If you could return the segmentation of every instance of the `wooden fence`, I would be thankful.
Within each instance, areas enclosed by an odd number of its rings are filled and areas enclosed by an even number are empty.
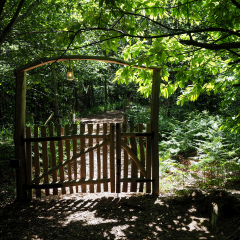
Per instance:
[[[26,183],[24,187],[28,192],[28,199],[32,199],[32,189],[36,189],[36,197],[47,196],[51,193],[54,195],[70,193],[87,192],[91,193],[104,191],[105,192],[143,192],[145,181],[146,183],[146,192],[151,193],[152,172],[151,155],[151,131],[150,124],[146,124],[146,132],[143,134],[143,124],[138,124],[138,132],[134,132],[134,123],[129,123],[129,130],[127,124],[103,124],[89,124],[73,124],[71,127],[67,125],[63,128],[60,126],[37,127],[36,125],[32,131],[30,127],[26,127],[26,136],[24,140],[26,143]],[[122,184],[122,190],[120,189]]]

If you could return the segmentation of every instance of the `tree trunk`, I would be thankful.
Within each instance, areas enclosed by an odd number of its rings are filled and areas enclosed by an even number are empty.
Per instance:
[[[58,86],[55,76],[54,72],[52,75],[53,75],[53,86],[52,84],[53,90],[52,88],[54,96],[53,103],[54,121],[54,123],[58,125],[60,124],[59,109],[58,101],[58,97],[57,84]]]
[[[106,105],[108,100],[107,91],[107,77],[105,74],[105,79],[104,83],[105,87],[104,85],[105,95],[105,103]]]
[[[33,4],[32,3],[29,7],[25,12],[19,16],[20,11],[22,10],[25,2],[25,0],[21,0],[19,3],[17,8],[12,18],[7,25],[1,32],[0,37],[0,46],[2,45],[10,33],[11,33],[12,29],[17,23],[22,21],[30,15],[31,15],[34,9],[40,4],[40,0],[36,0]],[[3,0],[0,3],[0,16],[1,16],[4,6],[6,2],[7,1]]]
[[[75,100],[74,111],[77,112],[78,110],[78,91],[76,87],[75,90]]]
[[[91,93],[92,97],[92,105],[94,108],[95,104],[95,99],[94,92],[93,81],[91,81],[91,89],[92,95]]]

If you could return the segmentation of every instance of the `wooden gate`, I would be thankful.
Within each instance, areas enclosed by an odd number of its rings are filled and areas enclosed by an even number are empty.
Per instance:
[[[134,123],[129,124],[129,133],[126,124],[123,124],[121,129],[120,124],[105,124],[99,125],[87,124],[73,125],[71,132],[68,124],[63,129],[60,125],[56,127],[50,125],[47,129],[45,126],[40,127],[40,135],[39,132],[39,127],[35,126],[32,133],[30,126],[26,128],[26,138],[23,140],[26,144],[26,184],[23,185],[28,194],[28,200],[32,199],[32,189],[36,189],[36,197],[47,196],[50,194],[50,188],[53,195],[81,192],[84,193],[88,192],[92,193],[97,192],[113,192],[121,193],[120,184],[122,181],[122,192],[138,192],[143,192],[144,182],[146,182],[146,192],[151,193],[151,134],[150,123],[146,127],[146,133],[143,133],[143,124],[139,124],[138,128],[138,132],[134,132]],[[131,188],[127,187],[130,182]],[[143,142],[147,144],[145,148]],[[139,181],[139,187],[136,186]],[[142,139],[146,136],[146,140]],[[129,141],[130,147],[128,145]]]
[[[149,124],[146,125],[146,131],[147,132],[143,133],[143,124],[138,124],[138,132],[134,132],[134,123],[130,123],[128,132],[128,125],[123,123],[121,128],[120,124],[116,124],[116,157],[117,161],[116,182],[116,192],[119,193],[121,192],[121,182],[122,184],[122,192],[143,192],[144,184],[146,182],[146,193],[151,193],[151,184],[152,180],[151,171],[152,166],[151,161],[151,139],[152,135],[151,130],[151,125]],[[130,146],[127,145],[130,143]],[[130,186],[127,184],[130,183]],[[139,183],[139,186],[136,185]]]

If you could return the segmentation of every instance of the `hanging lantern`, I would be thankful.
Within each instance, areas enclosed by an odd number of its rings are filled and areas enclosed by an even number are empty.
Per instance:
[[[71,81],[74,80],[74,76],[73,71],[71,67],[70,60],[69,61],[69,67],[67,71],[67,80]]]

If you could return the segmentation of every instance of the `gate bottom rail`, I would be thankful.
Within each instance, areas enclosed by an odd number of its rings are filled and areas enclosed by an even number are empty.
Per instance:
[[[100,179],[92,179],[84,180],[86,179],[75,180],[60,182],[50,183],[36,184],[26,185],[28,184],[23,184],[23,188],[26,189],[44,189],[57,188],[66,187],[82,185],[89,185],[101,183],[106,183],[110,182],[110,178],[104,178]]]
[[[121,181],[119,182],[153,182],[153,180],[152,179],[138,178],[123,178],[119,180]]]

